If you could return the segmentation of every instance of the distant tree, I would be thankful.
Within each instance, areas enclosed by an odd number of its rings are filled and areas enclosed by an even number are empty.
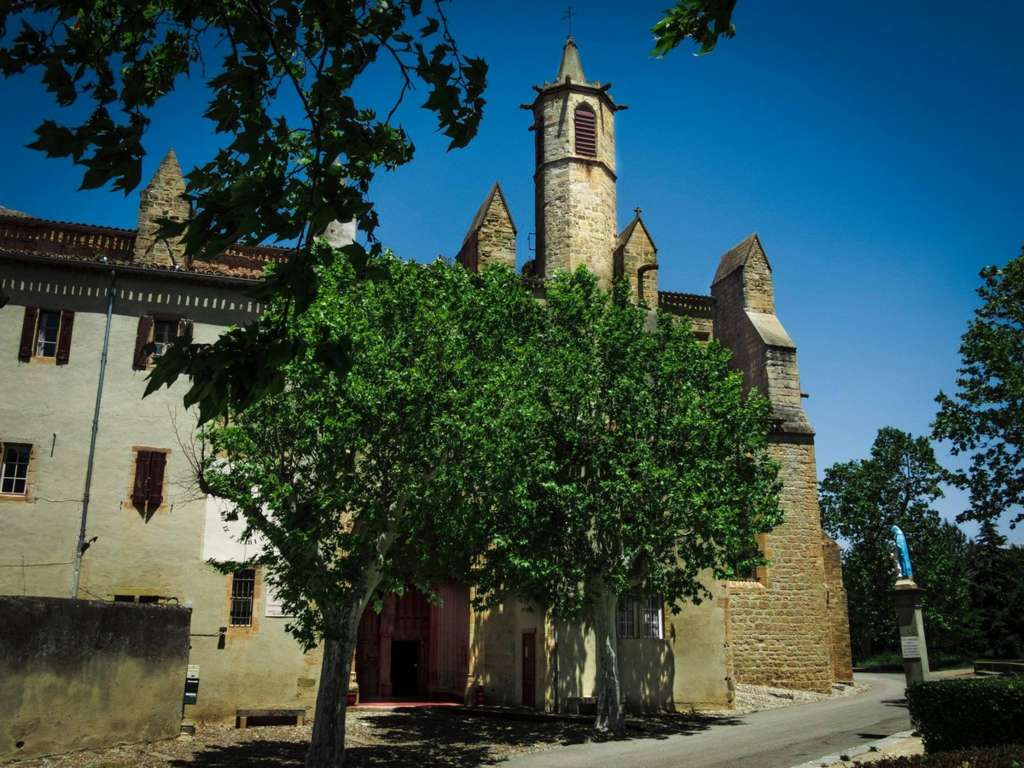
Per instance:
[[[1024,547],[1006,547],[1006,538],[1000,534],[992,521],[984,521],[970,549],[969,565],[973,600],[979,615],[983,633],[983,652],[1001,658],[1021,658],[1024,654]]]
[[[413,141],[393,119],[399,104],[418,83],[427,89],[423,107],[434,112],[451,148],[464,147],[474,136],[482,116],[487,67],[483,60],[462,55],[449,31],[442,0],[434,0],[425,16],[422,0],[332,0],[11,0],[0,4],[0,74],[9,77],[37,69],[54,101],[63,108],[90,101],[86,118],[74,126],[43,119],[31,147],[85,167],[82,188],[110,186],[127,194],[138,185],[152,110],[186,78],[201,78],[207,85],[208,103],[196,106],[222,139],[219,149],[187,175],[187,194],[195,209],[186,225],[165,225],[164,235],[183,234],[187,255],[215,257],[231,244],[286,240],[296,242],[294,255],[261,284],[260,298],[288,300],[300,316],[319,293],[312,244],[332,220],[356,221],[370,239],[370,253],[381,252],[373,234],[379,220],[367,192],[376,173],[411,161]],[[305,354],[302,342],[279,325],[261,319],[223,333],[214,344],[181,344],[162,357],[150,378],[150,391],[185,374],[192,380],[185,404],[198,403],[202,421],[248,405],[264,394],[281,390],[284,364]],[[380,56],[395,69],[394,100],[383,120],[357,93],[363,77]],[[349,363],[348,342],[325,345],[313,339],[318,360],[342,373]],[[358,272],[364,269],[368,254],[356,244],[345,250]]]
[[[950,397],[941,391],[936,399],[940,410],[933,425],[933,438],[951,441],[953,455],[970,454],[969,468],[952,472],[953,483],[970,491],[970,509],[960,514],[958,520],[995,520],[1015,509],[1011,524],[1024,520],[1024,399],[1024,252],[1023,248],[1021,254],[1002,267],[989,266],[981,271],[982,285],[977,292],[983,301],[962,339],[960,350],[962,360],[956,380],[957,392]]]
[[[427,592],[431,575],[464,572],[481,545],[479,531],[463,499],[475,486],[473,457],[508,455],[513,432],[489,428],[480,419],[509,380],[502,361],[516,358],[516,344],[539,307],[511,270],[491,270],[481,279],[440,262],[426,267],[383,257],[373,264],[387,279],[361,281],[349,261],[335,259],[330,248],[316,244],[319,293],[300,317],[280,318],[295,310],[284,298],[271,304],[266,321],[284,320],[291,333],[304,336],[305,355],[283,366],[284,389],[205,427],[206,457],[200,466],[203,489],[227,501],[229,518],[245,520],[245,539],[261,544],[260,553],[246,564],[260,567],[292,616],[289,629],[307,649],[322,641],[324,653],[311,742],[306,763],[309,768],[334,768],[343,764],[345,701],[358,624],[373,595],[402,590],[411,580]],[[351,369],[344,376],[315,356],[316,342],[344,339],[354,346]],[[221,563],[221,570],[234,571],[240,563]]]
[[[687,324],[662,313],[653,331],[647,328],[647,311],[628,302],[628,287],[619,283],[612,296],[599,289],[594,277],[583,268],[572,274],[563,273],[547,283],[543,322],[521,361],[522,371],[511,380],[500,410],[516,413],[515,441],[499,441],[515,453],[481,457],[487,464],[476,473],[481,484],[503,484],[507,490],[485,494],[504,501],[481,512],[490,529],[475,575],[479,598],[486,602],[517,593],[531,597],[558,617],[587,618],[595,632],[599,730],[623,728],[617,648],[617,611],[620,598],[631,592],[654,596],[676,609],[677,600],[699,601],[708,594],[708,579],[733,575],[729,564],[740,560],[748,542],[779,523],[777,468],[767,456],[768,404],[757,392],[745,396],[741,377],[728,366],[729,353],[717,343],[700,344]]]
[[[895,580],[891,526],[900,525],[908,539],[916,582],[930,592],[925,609],[926,625],[936,638],[942,637],[955,647],[968,641],[972,624],[963,536],[943,521],[931,505],[942,496],[941,484],[945,476],[926,437],[915,437],[889,426],[878,431],[868,459],[837,463],[826,469],[819,491],[823,528],[832,536],[843,540],[846,546],[843,557],[844,583],[847,588],[852,640],[859,659],[879,650],[894,648],[897,638],[892,592]]]

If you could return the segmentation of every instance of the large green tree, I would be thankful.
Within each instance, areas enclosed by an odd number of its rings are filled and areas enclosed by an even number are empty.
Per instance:
[[[250,565],[260,566],[294,618],[288,627],[307,648],[323,641],[323,661],[307,766],[340,766],[343,761],[345,698],[359,620],[373,595],[402,590],[411,580],[427,591],[431,575],[464,572],[481,539],[461,495],[474,487],[472,456],[508,452],[498,441],[515,437],[508,432],[483,428],[477,420],[490,404],[481,402],[507,381],[502,360],[515,358],[518,338],[527,333],[538,306],[511,270],[492,270],[480,280],[440,262],[426,267],[385,257],[373,263],[386,277],[362,281],[350,263],[334,258],[329,246],[314,246],[320,289],[306,313],[288,318],[276,317],[296,311],[289,301],[272,303],[267,318],[304,337],[305,355],[283,366],[284,389],[207,426],[204,433],[207,452],[201,468],[203,488],[228,502],[229,515],[246,521],[246,538],[264,545]],[[352,366],[345,376],[319,360],[313,351],[318,340],[334,341],[349,338],[353,347]],[[221,563],[223,570],[238,568],[239,563]]]
[[[995,520],[1008,513],[1014,523],[1024,521],[1024,352],[1024,251],[1020,254],[1002,267],[991,266],[981,270],[982,286],[977,290],[982,302],[962,339],[960,350],[962,362],[957,374],[956,391],[952,396],[940,392],[936,399],[939,409],[933,429],[934,439],[950,441],[954,455],[970,455],[969,467],[952,472],[953,482],[970,491],[970,506],[958,519]]]
[[[650,326],[648,311],[629,302],[627,286],[618,284],[612,296],[598,288],[594,276],[582,269],[570,275],[563,273],[547,283],[542,325],[521,352],[520,369],[503,402],[506,414],[514,413],[516,441],[499,441],[509,452],[476,473],[493,487],[485,497],[501,501],[482,510],[480,517],[488,522],[487,542],[474,576],[484,602],[516,593],[530,597],[557,617],[582,618],[593,628],[596,640],[598,729],[618,730],[622,725],[616,613],[620,598],[631,592],[656,596],[677,610],[678,601],[701,601],[712,578],[728,576],[750,541],[779,522],[777,469],[767,454],[768,405],[758,394],[744,395],[741,377],[729,368],[729,353],[716,343],[699,343],[687,323],[661,313]]]
[[[894,545],[890,527],[897,525],[905,532],[911,552],[915,580],[929,592],[924,614],[931,639],[951,650],[961,650],[970,640],[973,628],[964,535],[954,526],[942,520],[932,505],[941,497],[945,473],[936,460],[929,440],[888,427],[879,430],[868,458],[835,464],[825,470],[819,493],[824,530],[845,544],[843,559],[844,583],[848,593],[851,633],[855,654],[860,658],[895,647],[897,636],[892,590],[895,582]]]
[[[984,521],[970,548],[969,557],[969,570],[971,578],[971,595],[982,629],[979,651],[1001,658],[1020,658],[1024,653],[1024,547],[1007,545],[1006,537],[1000,534],[992,521]]]

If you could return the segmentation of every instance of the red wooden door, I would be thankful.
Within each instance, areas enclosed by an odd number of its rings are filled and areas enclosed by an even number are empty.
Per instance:
[[[536,653],[535,649],[536,639],[536,630],[522,633],[522,704],[532,708],[536,707]]]

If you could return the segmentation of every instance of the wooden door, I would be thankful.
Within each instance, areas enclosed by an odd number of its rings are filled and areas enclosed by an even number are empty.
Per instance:
[[[522,634],[522,704],[532,708],[536,707],[536,692],[535,688],[536,676],[536,630],[531,630]]]

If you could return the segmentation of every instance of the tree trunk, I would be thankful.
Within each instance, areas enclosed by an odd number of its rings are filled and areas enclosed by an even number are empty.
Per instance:
[[[340,606],[332,622],[336,628],[335,633],[324,639],[323,659],[317,697],[311,741],[306,755],[305,768],[341,768],[344,764],[345,722],[352,656],[355,650],[358,628],[362,612],[378,582],[378,577],[359,594],[354,591],[351,597]]]
[[[617,648],[617,634],[616,617],[618,596],[609,589],[601,578],[590,581],[589,590],[592,603],[593,620],[597,653],[596,675],[597,711],[595,726],[597,730],[608,732],[621,732],[625,726],[621,705],[621,692]]]

